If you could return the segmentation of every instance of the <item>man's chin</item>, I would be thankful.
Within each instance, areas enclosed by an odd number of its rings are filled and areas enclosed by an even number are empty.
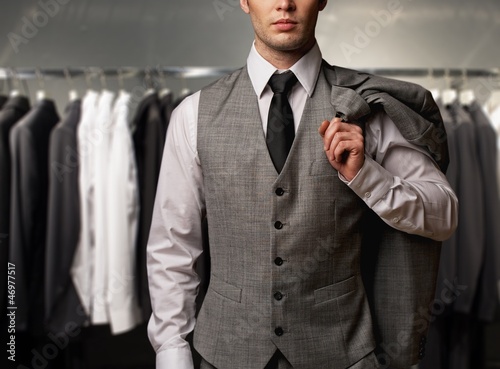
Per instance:
[[[285,52],[294,52],[299,51],[305,49],[307,43],[302,40],[285,40],[281,41],[277,40],[273,45],[271,45],[274,50]]]

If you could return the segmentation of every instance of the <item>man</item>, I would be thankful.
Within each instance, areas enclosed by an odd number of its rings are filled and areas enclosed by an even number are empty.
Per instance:
[[[187,98],[172,115],[164,153],[148,247],[148,271],[153,310],[149,326],[149,337],[157,353],[157,369],[191,369],[193,365],[186,337],[194,328],[194,346],[203,358],[201,368],[235,369],[290,368],[362,369],[378,367],[372,318],[360,273],[360,247],[367,230],[370,208],[387,224],[400,231],[440,241],[449,237],[456,226],[457,200],[434,159],[440,160],[439,154],[431,155],[433,144],[417,146],[402,136],[400,130],[413,123],[397,119],[398,127],[389,117],[390,106],[370,111],[366,117],[355,120],[332,105],[332,100],[352,95],[361,110],[369,105],[351,90],[334,95],[332,80],[339,79],[342,71],[323,63],[315,38],[315,27],[318,15],[326,6],[328,0],[240,0],[241,9],[250,16],[255,32],[255,40],[245,67]],[[211,262],[210,286],[195,325],[195,301],[199,279],[194,270],[195,262],[202,252],[202,219],[208,218]],[[285,76],[277,88],[275,73]],[[350,109],[354,103],[349,99],[345,109]]]

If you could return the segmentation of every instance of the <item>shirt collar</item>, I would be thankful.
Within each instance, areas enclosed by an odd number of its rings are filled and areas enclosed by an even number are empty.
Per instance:
[[[310,97],[314,90],[321,65],[322,59],[322,55],[317,42],[307,54],[306,54],[289,69],[295,74],[299,82],[304,88],[309,96]],[[255,48],[255,44],[253,44],[247,59],[247,65],[249,76],[255,92],[258,97],[260,97],[264,90],[270,78],[278,69],[262,57]]]

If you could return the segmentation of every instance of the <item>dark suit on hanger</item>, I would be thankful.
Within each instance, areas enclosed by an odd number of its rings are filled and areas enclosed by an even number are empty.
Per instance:
[[[148,320],[152,312],[149,293],[146,264],[146,249],[151,223],[154,201],[166,134],[166,127],[160,107],[160,103],[157,93],[146,95],[139,105],[133,121],[134,130],[133,137],[134,146],[136,157],[138,174],[140,211],[139,220],[139,225],[137,241],[137,267],[139,302],[141,307],[144,320]]]
[[[10,137],[12,160],[12,174],[11,229],[10,259],[16,266],[16,328],[20,331],[28,331],[33,335],[39,335],[43,333],[44,288],[43,290],[46,230],[49,163],[48,162],[49,137],[52,129],[57,123],[59,119],[54,102],[50,100],[42,100],[12,129]]]
[[[7,268],[9,245],[9,237],[11,186],[11,160],[9,138],[11,130],[14,126],[30,109],[30,104],[28,98],[21,96],[9,98],[0,112],[0,207],[0,262],[3,267]],[[7,306],[6,301],[7,294],[6,294],[7,272],[0,274],[0,302],[2,307]]]
[[[461,369],[480,368],[478,362],[479,358],[474,355],[474,345],[477,341],[477,321],[473,315],[480,284],[480,278],[484,260],[486,239],[484,226],[485,222],[484,213],[483,179],[480,164],[477,131],[471,115],[456,101],[452,106],[442,107],[442,115],[447,129],[450,161],[447,177],[458,198],[460,206],[458,227],[454,235],[443,244],[435,298],[435,314],[432,318],[428,336],[428,353],[420,365],[420,369]],[[458,288],[450,288],[450,286],[462,286]],[[474,359],[475,365],[471,364]]]
[[[497,284],[500,279],[500,230],[498,223],[500,216],[500,206],[497,179],[494,174],[497,169],[497,151],[496,132],[495,130],[477,102],[474,102],[467,110],[469,113],[476,129],[476,139],[479,161],[479,166],[483,181],[484,211],[484,230],[485,234],[484,243],[484,261],[477,293],[477,310],[475,313],[480,320],[487,322],[493,322],[498,302],[498,293]]]
[[[474,306],[480,282],[480,277],[484,259],[485,232],[484,225],[484,209],[483,180],[480,168],[477,144],[477,132],[470,115],[458,102],[451,107],[457,126],[456,131],[460,170],[457,196],[460,203],[459,219],[456,233],[457,239],[456,276],[450,276],[449,282],[456,280],[457,285],[466,286],[466,290],[459,290],[460,294],[453,303],[453,313],[451,317],[449,331],[450,336],[449,347],[449,369],[463,369],[480,368],[480,365],[472,365],[473,360],[479,360],[474,354],[474,345],[477,341],[477,323],[473,315]],[[444,288],[436,290],[440,294]]]
[[[432,317],[427,337],[426,354],[419,366],[420,369],[446,369],[449,367],[448,360],[450,349],[449,345],[451,324],[450,318],[451,312],[451,304],[445,304],[442,308],[436,315]],[[457,126],[449,107],[444,106],[438,99],[437,103],[441,112],[447,135],[449,156],[449,164],[446,175],[452,189],[457,193],[460,174],[460,167],[456,133]],[[443,245],[441,249],[440,264],[438,273],[436,293],[435,297],[437,301],[442,301],[441,292],[446,286],[444,282],[446,279],[451,280],[456,276],[457,244],[457,231],[447,240],[443,241]]]
[[[86,318],[70,274],[74,254],[79,240],[80,224],[80,212],[78,179],[79,169],[79,157],[77,143],[77,129],[81,114],[81,101],[77,100],[72,102],[67,106],[63,120],[53,129],[50,138],[50,148],[49,161],[50,165],[46,254],[45,291],[45,322],[48,329],[54,333],[64,332],[66,324],[71,321],[81,327]]]
[[[456,275],[445,276],[452,282],[456,276],[458,284],[467,286],[466,290],[462,291],[453,304],[454,311],[466,314],[471,313],[479,282],[480,274],[484,258],[484,245],[485,241],[484,222],[484,203],[482,174],[479,166],[480,160],[478,154],[476,129],[470,116],[460,104],[456,103],[451,107],[451,111],[454,116],[457,125],[456,132],[458,160],[460,171],[457,195],[460,202],[460,208],[458,225],[456,233],[457,243]]]
[[[16,96],[8,99],[0,112],[0,262],[2,266],[2,272],[0,276],[0,300],[2,317],[0,321],[5,328],[0,334],[3,343],[9,341],[5,339],[10,335],[7,331],[7,313],[6,308],[8,305],[7,296],[7,280],[8,276],[7,271],[9,255],[9,238],[11,186],[11,161],[9,137],[12,127],[29,111],[30,107],[29,101],[26,97],[20,96]],[[22,340],[17,344],[22,346]],[[17,282],[11,279],[11,281]]]

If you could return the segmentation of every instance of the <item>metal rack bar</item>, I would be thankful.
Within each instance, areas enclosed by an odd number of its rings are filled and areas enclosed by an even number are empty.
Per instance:
[[[218,67],[188,67],[156,67],[152,68],[124,67],[82,67],[60,68],[0,68],[0,79],[6,79],[15,78],[24,80],[31,79],[36,79],[42,77],[45,79],[67,78],[68,74],[71,78],[86,77],[98,77],[103,75],[107,77],[136,78],[143,78],[149,75],[156,77],[161,76],[179,78],[204,78],[219,77],[227,74],[235,70],[234,68]]]
[[[366,69],[365,71],[373,74],[387,76],[424,77],[438,78],[442,77],[459,78],[465,77],[469,78],[488,77],[500,77],[500,69],[498,68],[473,69],[465,68],[413,68],[403,68],[399,69],[383,68],[377,68],[375,69]]]
[[[136,78],[143,78],[149,76],[147,75],[156,77],[161,76],[177,78],[206,78],[219,77],[230,73],[236,69],[227,67],[204,67],[188,66],[182,67],[178,66],[168,67],[159,66],[154,68],[124,67],[82,67],[60,68],[0,68],[0,79],[6,79],[15,78],[24,80],[40,78],[41,75],[44,79],[67,78],[68,74],[71,78],[86,77],[98,77],[103,75],[107,77]],[[465,77],[469,78],[488,77],[500,78],[500,68],[469,69],[467,68],[370,68],[362,68],[359,70],[374,74],[395,77],[428,77],[432,78],[447,77],[454,78]]]

